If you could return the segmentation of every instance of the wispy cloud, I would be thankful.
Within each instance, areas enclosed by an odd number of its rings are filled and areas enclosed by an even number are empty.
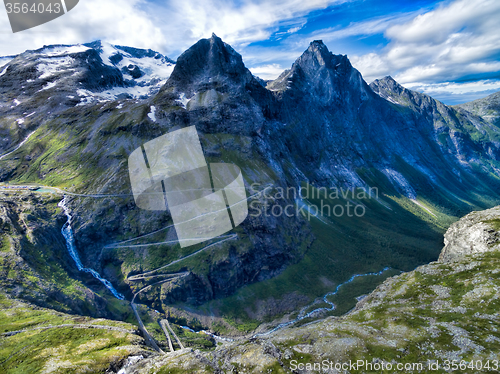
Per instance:
[[[352,36],[365,36],[383,33],[392,25],[410,17],[416,13],[409,14],[403,14],[405,15],[396,14],[367,20],[358,22],[352,22],[346,27],[339,27],[317,30],[311,34],[302,36],[302,38],[311,40],[311,38],[320,38],[325,41],[331,41]]]
[[[1,25],[0,32],[0,55],[19,53],[27,49],[38,48],[44,44],[85,42],[97,39],[103,39],[109,42],[157,49],[175,56],[201,38],[209,37],[213,31],[224,40],[238,48],[256,41],[266,40],[283,25],[288,26],[288,33],[294,33],[304,25],[305,21],[302,17],[312,11],[325,8],[333,4],[341,3],[347,0],[277,0],[273,1],[257,0],[232,1],[228,0],[173,0],[160,2],[149,0],[87,0],[81,2],[74,10],[63,17],[29,31],[16,34],[11,34],[6,13],[0,12]]]
[[[0,9],[0,55],[18,54],[28,49],[36,49],[49,44],[76,44],[101,39],[114,43],[148,48],[161,49],[167,45],[166,35],[157,23],[156,25],[148,12],[144,7],[145,3],[141,0],[86,0],[81,2],[71,12],[51,22],[27,31],[13,34],[10,28],[6,12]]]
[[[495,78],[499,76],[500,66],[498,59],[500,52],[500,2],[493,0],[458,0],[432,11],[417,16],[410,21],[388,27],[384,35],[391,41],[381,52],[358,56],[353,56],[352,60],[354,64],[363,74],[368,81],[390,73],[401,83],[406,83],[418,81],[427,83],[451,81],[466,79],[476,79]]]
[[[264,65],[258,66],[251,68],[250,69],[253,74],[265,80],[270,80],[274,79],[280,75],[285,69],[279,64],[267,64],[269,65]]]
[[[484,80],[472,82],[462,83],[454,83],[450,82],[434,84],[428,84],[416,82],[411,82],[405,85],[419,91],[425,92],[446,93],[451,92],[458,95],[463,94],[474,93],[488,91],[495,91],[500,89],[500,81]]]
[[[335,46],[338,40],[354,37],[360,38],[384,33],[391,26],[413,19],[419,13],[416,11],[412,12],[391,14],[386,16],[376,17],[357,22],[351,22],[348,26],[344,27],[338,26],[318,29],[308,33],[295,34],[290,36],[279,46],[271,49],[254,51],[255,48],[250,48],[245,50],[245,58],[248,54],[262,56],[275,57],[273,58],[267,58],[266,61],[277,61],[288,68],[291,64],[304,50],[312,40],[320,39],[328,45]],[[388,68],[384,60],[373,53],[361,56],[353,56],[363,73],[378,75],[383,68]],[[279,73],[272,68],[274,64],[270,64],[267,71],[263,69],[259,70],[262,75],[278,77]],[[346,53],[337,50],[337,53]],[[390,70],[386,69],[388,75]],[[378,58],[378,64],[375,63]],[[253,62],[253,58],[249,61]]]
[[[478,81],[463,83],[456,83],[450,82],[433,84],[429,84],[414,82],[407,83],[405,86],[410,89],[427,94],[434,98],[451,105],[468,102],[491,94],[500,90],[500,80],[480,80]]]
[[[314,10],[323,9],[333,4],[342,2],[346,0],[276,0],[272,1],[260,0],[248,0],[241,2],[232,2],[224,0],[207,0],[202,2],[195,0],[173,0],[168,3],[167,10],[173,13],[172,21],[177,20],[186,28],[190,29],[194,38],[198,39],[213,31],[229,43],[242,44],[267,39],[279,23],[286,20],[291,20],[295,23],[301,23],[297,18],[309,13]],[[298,25],[290,24],[290,29],[297,29]]]

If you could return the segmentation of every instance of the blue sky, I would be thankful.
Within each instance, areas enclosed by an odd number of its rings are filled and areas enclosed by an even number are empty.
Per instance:
[[[368,83],[389,74],[406,87],[426,93],[449,104],[464,102],[485,96],[500,89],[500,0],[399,1],[353,0],[204,0],[80,0],[80,4],[68,14],[48,24],[20,33],[12,34],[8,25],[6,13],[0,9],[0,55],[15,54],[47,44],[74,44],[100,39],[115,44],[154,49],[174,58],[199,39],[208,37],[214,32],[241,53],[246,64],[254,74],[266,79],[272,79],[291,66],[312,40],[322,39],[334,54],[346,54]]]

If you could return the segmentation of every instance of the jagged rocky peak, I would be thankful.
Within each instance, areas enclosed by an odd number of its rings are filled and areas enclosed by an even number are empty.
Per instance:
[[[445,112],[449,112],[450,109],[440,102],[425,94],[407,89],[400,84],[390,76],[387,76],[376,80],[370,84],[370,89],[381,97],[394,104],[396,104],[411,107],[420,111],[425,110],[437,110]]]
[[[395,104],[406,105],[410,103],[413,103],[419,94],[407,89],[401,85],[395,80],[391,76],[387,76],[381,79],[377,79],[369,85],[373,92],[377,94],[381,97]]]
[[[241,55],[234,50],[231,46],[224,42],[217,36],[214,33],[210,39],[201,39],[195,44],[179,56],[177,63],[167,84],[167,88],[173,86],[187,95],[193,94],[198,90],[204,91],[211,88],[219,88],[226,85],[234,85],[243,86],[254,79],[251,73],[244,65]]]
[[[206,108],[213,110],[222,108],[226,119],[239,115],[254,125],[246,126],[247,130],[262,122],[262,118],[271,112],[269,108],[273,99],[272,95],[252,74],[245,66],[241,55],[235,51],[232,47],[213,34],[211,38],[200,40],[178,57],[173,73],[154,100],[159,106],[160,111],[171,107],[180,106],[190,111]],[[213,117],[205,122],[209,123],[220,123],[222,119]],[[242,122],[236,118],[234,122]]]
[[[352,66],[346,55],[335,55],[329,51],[327,47],[322,40],[316,40],[311,42],[308,48],[296,62],[304,69],[318,69],[322,67],[335,70],[343,69],[348,70],[352,69]]]
[[[315,100],[323,104],[329,104],[346,100],[363,101],[370,95],[371,91],[359,72],[351,64],[346,55],[336,55],[329,51],[326,45],[320,40],[316,40],[311,42],[308,48],[295,62],[290,69],[286,71],[275,80],[267,85],[268,89],[279,94],[286,92],[291,91],[290,95],[297,95],[297,92],[304,93]]]
[[[374,92],[378,93],[379,95],[384,93],[385,91],[389,91],[399,93],[403,92],[406,89],[390,76],[387,76],[381,79],[377,79],[371,83],[370,82],[370,86]]]

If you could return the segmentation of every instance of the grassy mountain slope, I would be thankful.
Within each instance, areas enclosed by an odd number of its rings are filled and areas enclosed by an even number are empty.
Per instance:
[[[152,353],[145,345],[143,339],[139,336],[135,326],[121,322],[70,315],[39,307],[0,294],[0,370],[5,373],[106,373],[113,369],[117,371],[126,364],[128,356],[147,356]]]

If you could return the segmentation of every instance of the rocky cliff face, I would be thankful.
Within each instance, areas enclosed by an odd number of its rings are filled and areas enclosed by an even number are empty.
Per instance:
[[[409,90],[401,86],[391,77],[386,77],[380,80],[376,80],[369,85],[379,96],[397,106],[410,108],[412,114],[420,127],[424,128],[430,138],[431,136],[445,153],[453,154],[454,158],[460,162],[461,166],[466,168],[477,159],[481,153],[488,153],[497,161],[500,157],[499,128],[490,124],[487,119],[460,108],[449,107],[427,95]]]
[[[471,213],[452,225],[446,233],[444,238],[445,246],[439,257],[439,262],[448,262],[459,261],[466,256],[471,255],[481,254],[492,251],[498,251],[500,248],[500,235],[499,231],[500,225],[500,208],[496,207],[485,211]]]

